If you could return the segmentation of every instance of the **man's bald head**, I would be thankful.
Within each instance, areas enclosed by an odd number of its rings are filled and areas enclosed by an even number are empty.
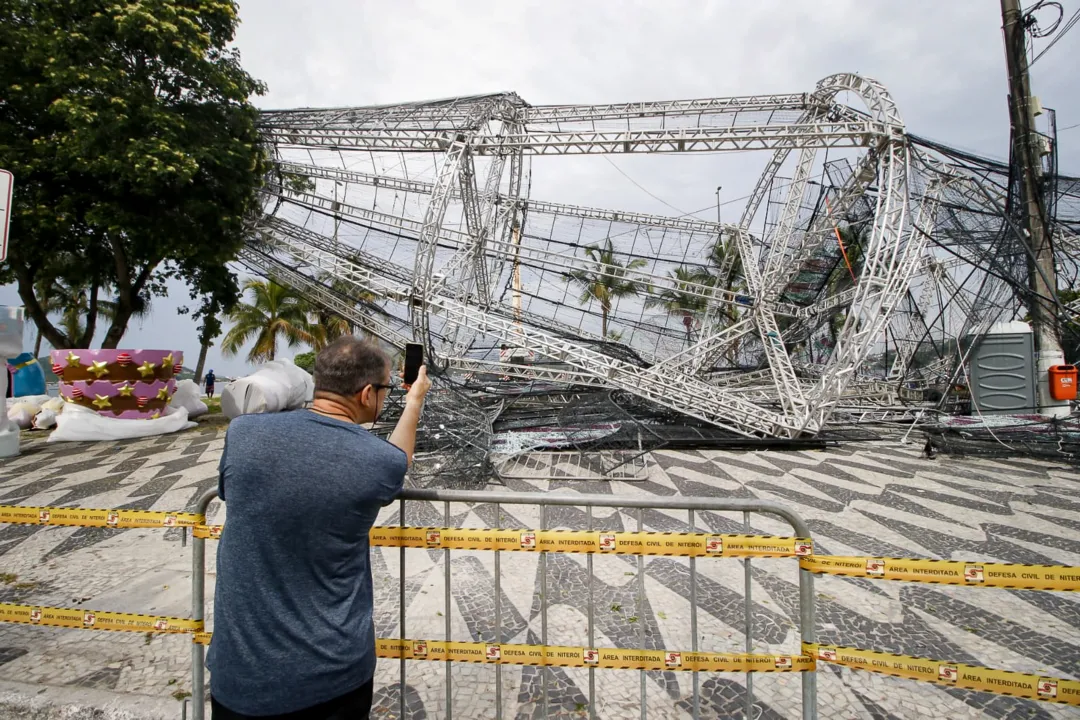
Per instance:
[[[324,392],[349,397],[360,393],[366,385],[385,385],[390,367],[390,359],[386,353],[373,343],[361,340],[351,335],[339,338],[320,351],[316,357],[314,379],[316,392]]]

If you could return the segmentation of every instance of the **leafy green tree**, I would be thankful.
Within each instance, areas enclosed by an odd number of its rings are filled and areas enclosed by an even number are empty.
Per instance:
[[[635,295],[646,289],[647,285],[643,282],[626,279],[627,272],[645,267],[647,262],[640,258],[631,260],[624,265],[616,257],[611,240],[607,239],[602,247],[597,245],[587,246],[584,250],[585,258],[600,264],[601,268],[596,271],[586,270],[575,270],[570,273],[570,279],[583,290],[578,300],[582,304],[588,304],[595,300],[601,305],[601,335],[607,338],[609,316],[614,300],[620,297]]]
[[[257,191],[270,165],[256,129],[257,112],[248,99],[265,88],[241,68],[238,51],[230,47],[239,20],[236,2],[229,0],[8,0],[0,4],[0,165],[12,171],[16,177],[9,260],[0,266],[0,282],[14,282],[30,317],[53,347],[87,347],[100,302],[116,303],[101,346],[117,347],[131,318],[172,278],[183,278],[196,293],[230,303],[238,297],[235,275],[213,271],[234,258],[243,241],[246,222],[257,208]],[[36,289],[42,276],[72,287],[86,287],[87,328],[75,338],[52,320]]]
[[[251,292],[251,303],[241,302],[228,312],[227,318],[234,324],[222,341],[222,353],[227,357],[235,356],[243,346],[254,338],[255,342],[246,359],[252,364],[275,360],[279,341],[283,339],[290,348],[306,344],[314,346],[322,341],[320,327],[310,321],[311,307],[306,301],[291,289],[270,281],[251,279],[244,284],[244,292]]]
[[[312,374],[314,373],[316,354],[313,350],[295,355],[294,362],[297,366]]]

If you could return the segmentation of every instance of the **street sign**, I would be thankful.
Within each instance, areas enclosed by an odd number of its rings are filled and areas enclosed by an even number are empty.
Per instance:
[[[12,193],[14,181],[12,173],[6,170],[0,169],[0,261],[5,260],[7,254],[11,207],[12,207]]]

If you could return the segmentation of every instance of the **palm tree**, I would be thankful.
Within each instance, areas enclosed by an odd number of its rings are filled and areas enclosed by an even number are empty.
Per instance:
[[[282,337],[290,348],[305,344],[315,345],[324,341],[322,329],[309,320],[311,309],[307,302],[293,290],[271,281],[250,279],[244,283],[244,293],[251,292],[253,301],[249,304],[242,302],[225,315],[234,325],[222,341],[222,352],[227,358],[236,355],[244,345],[254,337],[256,341],[247,356],[248,362],[255,364],[275,359],[279,341]]]
[[[729,292],[741,292],[745,287],[745,282],[743,277],[742,260],[732,238],[731,244],[725,244],[721,236],[710,248],[707,258],[707,265],[696,269],[693,274],[693,280],[702,285],[719,288]],[[739,321],[739,311],[737,306],[727,302],[716,304],[715,311],[718,323],[722,319],[727,326]],[[738,355],[740,342],[737,338],[725,354],[733,363]],[[727,253],[734,253],[732,265],[726,277],[720,277]],[[702,310],[707,309],[707,303],[703,303]]]
[[[688,346],[692,343],[693,324],[695,314],[701,313],[706,308],[706,299],[700,295],[688,292],[684,289],[688,283],[701,284],[711,284],[702,282],[707,271],[680,266],[676,268],[670,273],[670,277],[675,281],[675,289],[666,289],[646,300],[646,307],[660,307],[671,316],[681,316],[686,333],[686,342]]]
[[[602,336],[607,338],[609,316],[614,300],[620,297],[634,295],[647,288],[646,284],[640,281],[625,279],[628,271],[639,269],[647,265],[646,260],[639,258],[631,260],[624,265],[616,258],[611,239],[606,239],[603,247],[595,245],[587,246],[584,251],[585,257],[601,266],[596,271],[584,270],[573,270],[568,277],[583,289],[579,299],[580,304],[587,304],[595,300],[601,304]]]

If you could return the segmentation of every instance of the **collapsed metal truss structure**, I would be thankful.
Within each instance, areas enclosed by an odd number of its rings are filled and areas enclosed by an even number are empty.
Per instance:
[[[260,127],[277,160],[263,215],[240,259],[250,270],[288,285],[393,347],[419,340],[448,383],[481,407],[515,387],[618,391],[691,421],[745,437],[797,438],[819,433],[839,406],[896,405],[924,386],[953,382],[961,362],[958,339],[1019,308],[1027,265],[1011,219],[1009,166],[967,156],[908,134],[892,98],[879,83],[857,75],[837,73],[808,93],[606,105],[531,106],[512,93],[389,106],[263,112]],[[529,196],[534,165],[551,171],[560,160],[532,161],[535,156],[723,152],[761,150],[768,160],[738,222],[724,223],[547,202]],[[1061,262],[1076,270],[1078,224],[1057,224]],[[1080,198],[1079,183],[1048,189],[1058,208]],[[472,413],[488,424],[477,436],[489,437],[498,410]]]

